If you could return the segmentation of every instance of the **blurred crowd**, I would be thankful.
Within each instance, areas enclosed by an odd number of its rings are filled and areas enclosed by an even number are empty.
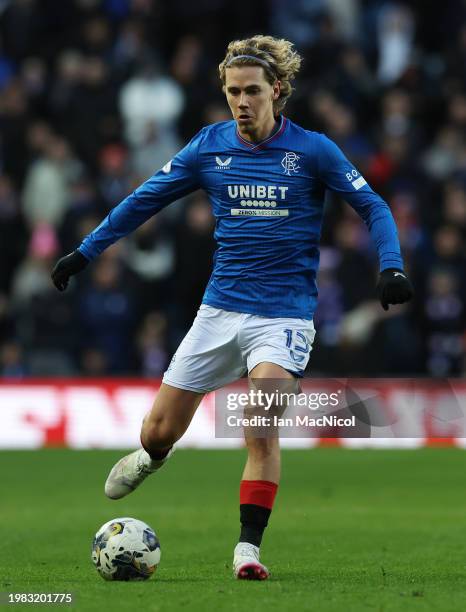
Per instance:
[[[217,67],[230,40],[262,32],[291,39],[305,59],[285,114],[305,128],[324,132],[334,140],[389,204],[397,222],[403,255],[417,295],[411,304],[383,311],[376,299],[377,257],[365,226],[349,206],[330,193],[326,203],[319,280],[320,304],[315,319],[318,334],[308,371],[315,376],[460,376],[465,374],[466,207],[466,1],[445,0],[440,11],[436,2],[365,0],[257,0],[246,5],[225,0],[65,0],[0,0],[0,376],[7,377],[66,375],[125,375],[160,376],[195,315],[212,268],[214,222],[202,191],[172,205],[104,253],[60,295],[50,282],[50,271],[58,257],[76,248],[113,206],[166,163],[203,125],[231,118],[219,85]]]

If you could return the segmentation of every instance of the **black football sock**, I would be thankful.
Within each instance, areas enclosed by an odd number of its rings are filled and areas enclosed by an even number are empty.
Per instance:
[[[156,450],[151,452],[147,451],[150,456],[152,460],[156,460],[157,461],[162,460],[166,458],[172,447],[167,448],[169,449]]]
[[[271,513],[271,509],[265,507],[252,504],[240,504],[240,513],[241,531],[239,539],[239,542],[246,542],[254,545],[260,547],[264,531],[267,525]]]
[[[168,454],[172,448],[172,446],[168,447],[169,448],[161,449],[151,450],[145,446],[143,442],[142,441],[142,436],[140,440],[142,448],[148,453],[152,460],[159,461],[164,459]]]

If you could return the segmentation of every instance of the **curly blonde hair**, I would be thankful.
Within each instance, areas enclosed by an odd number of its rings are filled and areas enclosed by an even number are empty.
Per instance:
[[[302,58],[294,48],[293,43],[287,40],[264,35],[256,35],[248,39],[232,41],[228,46],[225,58],[219,65],[219,75],[224,87],[225,86],[226,68],[231,66],[256,65],[263,67],[266,80],[272,85],[278,80],[281,84],[279,98],[274,101],[274,114],[278,115],[284,108],[288,99],[294,90],[291,84],[301,66]],[[241,57],[235,60],[236,56],[251,56],[249,57]]]

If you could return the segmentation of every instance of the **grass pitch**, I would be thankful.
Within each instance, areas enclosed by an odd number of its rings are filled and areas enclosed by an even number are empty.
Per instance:
[[[262,559],[272,572],[271,580],[263,582],[238,582],[231,577],[231,555],[239,530],[238,507],[238,483],[245,456],[245,451],[177,451],[165,469],[150,478],[133,494],[119,502],[105,499],[102,485],[111,466],[123,452],[50,450],[0,453],[1,495],[0,507],[1,527],[0,592],[72,592],[76,598],[73,608],[80,611],[109,609],[152,611],[199,610],[232,611],[312,610],[321,611],[465,611],[466,605],[466,452],[454,449],[428,449],[408,451],[366,451],[331,449],[283,452],[283,480],[262,549]],[[134,516],[151,524],[161,539],[162,559],[154,579],[142,583],[104,583],[89,561],[92,536],[101,524],[117,516]],[[27,609],[15,604],[11,609]]]

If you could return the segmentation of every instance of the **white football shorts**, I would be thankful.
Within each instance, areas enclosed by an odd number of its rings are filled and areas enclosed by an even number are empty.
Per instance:
[[[279,365],[296,376],[301,377],[307,365],[315,334],[313,321],[299,318],[272,318],[242,313],[232,312],[202,304],[199,309],[192,326],[176,351],[163,377],[163,382],[174,387],[204,393],[218,389],[236,380],[262,362],[269,362]]]

